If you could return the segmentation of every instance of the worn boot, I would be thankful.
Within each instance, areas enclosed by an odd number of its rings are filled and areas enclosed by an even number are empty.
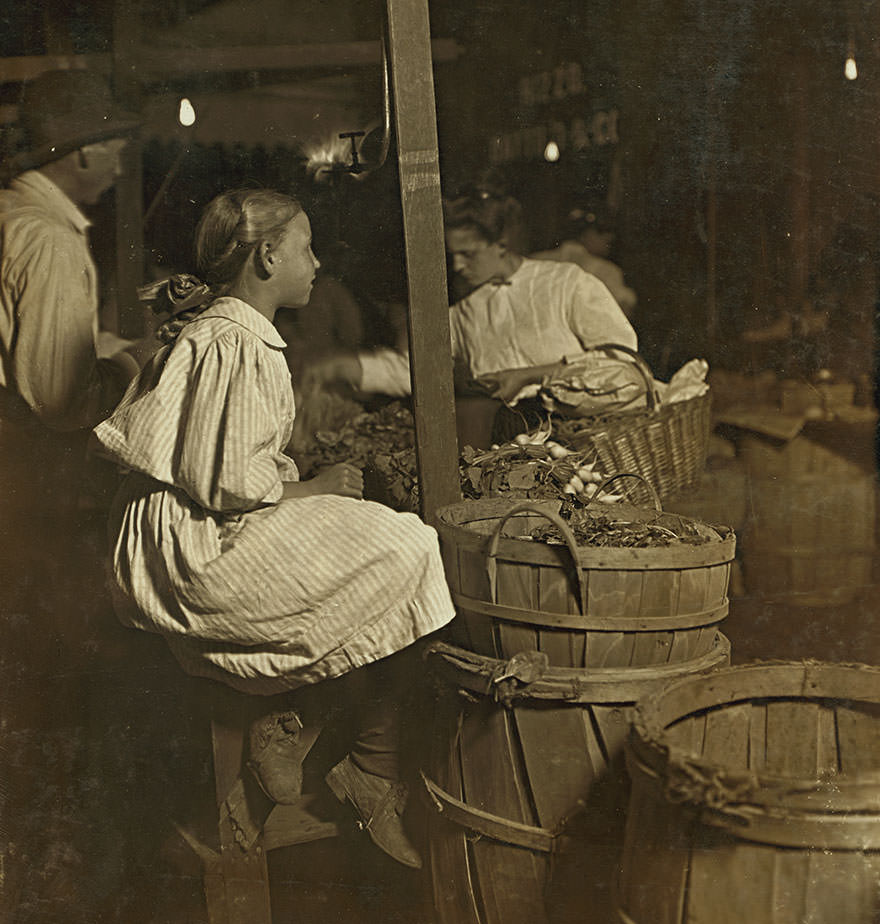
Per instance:
[[[340,802],[350,801],[359,817],[358,826],[367,832],[374,843],[387,854],[402,864],[417,869],[422,867],[422,861],[420,855],[409,839],[404,829],[401,818],[406,804],[407,794],[406,784],[392,781],[361,770],[347,757],[329,771],[325,778],[329,787]]]
[[[305,733],[302,721],[295,711],[272,713],[257,720],[251,726],[249,736],[249,758],[247,764],[260,786],[269,798],[279,804],[292,804],[300,800],[302,785],[302,764],[314,741],[314,736]]]

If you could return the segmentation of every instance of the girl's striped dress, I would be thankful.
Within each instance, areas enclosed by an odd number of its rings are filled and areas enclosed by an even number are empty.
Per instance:
[[[226,296],[185,326],[174,345],[162,349],[132,384],[115,413],[95,430],[101,453],[127,470],[111,516],[116,607],[124,624],[163,634],[183,668],[192,674],[215,678],[245,692],[273,694],[339,675],[393,653],[447,624],[454,614],[433,529],[411,514],[397,513],[380,504],[331,495],[282,500],[282,483],[299,479],[295,463],[283,453],[294,423],[294,397],[280,335],[267,319],[244,302]]]

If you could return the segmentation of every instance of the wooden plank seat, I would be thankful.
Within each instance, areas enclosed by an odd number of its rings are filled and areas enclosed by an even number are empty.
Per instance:
[[[300,801],[291,805],[276,804],[264,793],[246,764],[248,731],[252,720],[273,710],[262,697],[251,697],[211,684],[201,690],[207,700],[205,714],[209,716],[216,806],[216,831],[206,832],[211,844],[190,829],[176,824],[177,832],[197,854],[202,862],[206,905],[209,924],[272,924],[267,851],[338,836],[340,829],[339,806],[319,794],[306,792]],[[302,731],[311,747],[321,734],[322,726],[306,726]]]

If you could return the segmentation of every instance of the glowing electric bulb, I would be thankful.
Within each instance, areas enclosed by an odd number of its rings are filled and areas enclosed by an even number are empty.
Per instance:
[[[178,119],[181,125],[187,127],[192,126],[196,120],[196,115],[194,107],[188,98],[181,98],[179,106]]]
[[[844,72],[846,79],[851,81],[857,79],[858,73],[856,62],[853,55],[849,55],[846,60]]]
[[[559,160],[560,152],[557,142],[551,140],[547,144],[544,150],[544,157],[547,162],[555,162]]]

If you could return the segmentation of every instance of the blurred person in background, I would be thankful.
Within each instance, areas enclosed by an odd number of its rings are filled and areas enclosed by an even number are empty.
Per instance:
[[[96,205],[121,174],[120,155],[139,124],[135,116],[119,110],[104,79],[85,70],[49,71],[22,86],[15,133],[0,168],[7,186],[0,190],[0,677],[0,723],[5,751],[0,782],[0,906],[15,920],[86,922],[98,920],[97,902],[106,859],[118,857],[119,847],[97,842],[90,821],[103,815],[111,785],[103,780],[100,787],[80,775],[87,751],[88,691],[95,678],[93,655],[104,640],[98,630],[104,602],[100,547],[103,529],[87,530],[79,511],[89,430],[110,413],[155,346],[151,337],[135,343],[99,329],[99,288],[84,208]]]
[[[30,575],[21,571],[20,564],[53,567],[59,551],[51,540],[69,541],[75,512],[87,431],[110,413],[154,347],[150,338],[135,344],[98,328],[99,287],[88,237],[91,222],[80,209],[97,203],[121,175],[120,155],[138,124],[134,115],[119,111],[103,79],[86,71],[49,71],[24,86],[19,107],[20,148],[1,165],[9,184],[0,191],[0,479],[0,558],[6,591],[24,591]]]
[[[625,283],[623,270],[609,258],[616,235],[615,221],[606,208],[597,206],[584,209],[579,207],[568,213],[562,242],[555,248],[534,253],[531,258],[574,263],[603,282],[628,318],[632,319],[637,303],[636,291]]]

